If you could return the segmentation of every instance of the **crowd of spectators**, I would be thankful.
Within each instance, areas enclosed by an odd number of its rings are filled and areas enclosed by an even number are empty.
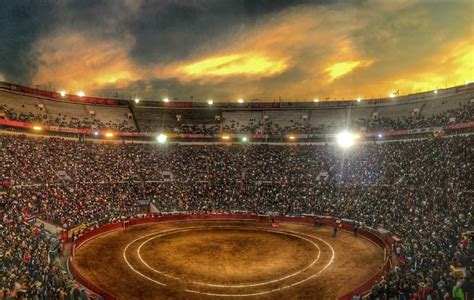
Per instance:
[[[25,216],[42,218],[65,228],[72,228],[82,224],[89,228],[139,215],[142,211],[137,200],[148,199],[160,211],[220,212],[245,211],[260,213],[297,214],[306,213],[352,219],[374,228],[385,228],[403,239],[393,246],[397,267],[373,288],[372,297],[380,299],[429,299],[453,299],[456,291],[472,287],[469,283],[452,275],[452,267],[469,267],[469,257],[472,253],[472,244],[460,243],[463,232],[472,230],[472,152],[473,138],[469,136],[448,137],[413,141],[359,144],[346,152],[332,145],[166,145],[127,143],[96,143],[53,138],[31,138],[23,136],[0,135],[0,184],[0,209],[2,216],[1,272],[3,293],[10,296],[19,293],[30,299],[57,299],[81,291],[65,279],[47,250],[54,242],[54,238],[31,226]]]
[[[359,127],[363,127],[368,131],[386,131],[400,129],[412,129],[442,126],[454,123],[462,123],[474,120],[473,119],[474,113],[474,105],[466,104],[440,113],[426,116],[421,113],[417,113],[417,114],[395,119],[383,116],[378,118],[366,119],[361,118],[355,122]]]
[[[163,132],[161,131],[168,132],[178,134],[197,134],[211,136],[217,135],[221,132],[221,128],[220,124],[199,124],[177,123],[172,125],[168,124],[165,125],[153,122],[147,122],[149,123],[142,124],[140,128],[142,132],[149,132],[153,133],[158,132]]]
[[[225,133],[242,134],[242,133],[249,134],[263,134],[273,136],[280,136],[291,133],[292,134],[319,134],[332,133],[338,128],[333,124],[321,124],[317,125],[301,121],[289,120],[290,125],[281,125],[277,122],[270,120],[251,120],[246,124],[241,124],[232,120],[227,124],[223,125],[221,131]]]
[[[214,136],[223,133],[246,134],[262,134],[276,136],[282,136],[288,134],[322,134],[333,133],[339,130],[342,123],[355,129],[361,129],[368,132],[423,128],[431,127],[444,126],[454,123],[472,122],[474,113],[474,105],[468,104],[461,105],[457,107],[434,115],[425,115],[421,112],[416,114],[408,114],[404,117],[396,118],[381,116],[373,118],[362,118],[351,120],[342,120],[338,123],[322,124],[313,124],[309,121],[289,120],[290,125],[282,125],[270,119],[249,119],[247,123],[241,123],[234,120],[228,120],[224,122],[217,121],[211,124],[199,124],[199,118],[195,118],[195,123],[191,123],[187,120],[177,121],[174,115],[166,121],[160,120],[150,120],[141,123],[140,128],[141,132],[153,132],[164,131],[179,134],[201,134],[209,136]],[[0,112],[4,112],[7,119],[17,121],[72,128],[79,128],[99,130],[108,129],[131,132],[137,131],[136,127],[131,125],[131,121],[125,118],[120,121],[114,121],[93,117],[78,118],[61,114],[52,115],[41,112],[19,113],[4,105],[0,107]]]
[[[0,299],[39,299],[87,299],[86,292],[71,279],[66,271],[60,268],[58,261],[59,238],[48,233],[42,228],[33,227],[31,221],[22,204],[29,204],[19,193],[18,199],[10,199],[0,198],[0,205],[2,206],[0,230]]]
[[[0,112],[4,112],[6,119],[28,123],[32,123],[40,125],[60,127],[99,130],[104,130],[111,129],[117,131],[121,131],[132,132],[136,131],[136,127],[131,125],[129,120],[125,117],[119,121],[106,120],[105,118],[100,118],[92,116],[88,117],[77,117],[59,113],[60,114],[50,114],[43,111],[32,112],[26,113],[22,112],[18,112],[4,104],[0,106]]]

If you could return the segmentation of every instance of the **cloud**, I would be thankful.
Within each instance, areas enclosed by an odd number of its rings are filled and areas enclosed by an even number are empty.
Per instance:
[[[418,68],[413,70],[407,70],[398,74],[394,81],[396,85],[407,90],[418,91],[436,88],[443,88],[449,85],[459,85],[474,79],[474,45],[471,40],[470,36],[474,35],[474,29],[465,37],[460,38],[444,45],[435,52],[425,58],[422,64],[418,65]],[[451,70],[448,72],[445,70]]]
[[[57,10],[50,1],[3,1],[1,5],[0,14],[0,58],[0,69],[2,69],[11,81],[27,83],[30,81],[32,75],[35,71],[37,63],[34,53],[31,48],[32,43],[39,38],[43,33],[48,32],[52,27],[51,22]]]
[[[358,49],[351,37],[351,33],[364,27],[366,22],[363,18],[358,22],[347,22],[357,18],[357,12],[303,5],[277,14],[260,22],[240,33],[232,36],[232,40],[226,47],[211,51],[194,61],[166,65],[159,68],[159,78],[178,78],[187,84],[210,87],[212,83],[216,83],[228,80],[230,86],[232,81],[236,81],[235,75],[245,75],[245,78],[238,78],[243,90],[256,92],[254,96],[271,97],[275,98],[279,94],[285,97],[308,97],[316,89],[327,85],[337,78],[361,68],[370,66],[373,60]],[[277,66],[274,69],[265,66]],[[349,25],[340,26],[341,22]],[[315,80],[319,85],[314,85]]]
[[[359,67],[364,67],[368,66],[373,63],[371,62],[373,61],[346,61],[342,62],[339,62],[334,64],[327,68],[326,69],[330,77],[329,81],[332,81],[345,75],[349,73],[355,69]]]
[[[473,4],[465,1],[445,2],[368,0],[364,1],[263,1],[252,0],[230,1],[213,0],[180,1],[176,0],[146,1],[119,0],[110,2],[78,1],[34,3],[33,10],[26,5],[14,4],[21,1],[10,2],[0,14],[0,55],[9,59],[0,61],[0,68],[10,80],[24,80],[30,84],[51,83],[54,87],[74,90],[82,87],[88,94],[118,91],[125,93],[139,93],[142,98],[155,98],[165,96],[184,98],[211,97],[215,99],[256,98],[274,100],[281,96],[283,99],[344,98],[385,96],[390,91],[397,88],[406,93],[436,85],[442,86],[472,75],[472,44],[469,39],[473,32],[472,10]],[[26,18],[14,17],[23,13]]]
[[[52,83],[56,88],[65,89],[70,92],[74,92],[80,89],[93,90],[98,90],[101,86],[113,84],[119,87],[124,86],[133,81],[140,79],[140,74],[134,64],[129,58],[127,49],[134,43],[132,38],[125,39],[120,42],[93,38],[85,36],[81,34],[61,31],[38,41],[36,45],[39,62],[37,71],[33,78],[33,82],[48,83]]]
[[[255,75],[272,76],[273,74],[280,73],[286,69],[287,66],[284,60],[276,60],[258,53],[248,52],[250,53],[241,53],[229,55],[213,57],[208,58],[183,66],[179,71],[191,76],[212,76],[247,75]]]

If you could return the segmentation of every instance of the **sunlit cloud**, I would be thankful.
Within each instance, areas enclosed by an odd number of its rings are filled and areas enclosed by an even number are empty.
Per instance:
[[[102,86],[112,84],[118,87],[125,86],[129,83],[140,78],[133,63],[129,58],[127,48],[132,42],[131,40],[120,43],[113,41],[100,40],[80,34],[67,32],[63,33],[61,32],[51,36],[46,37],[38,42],[37,46],[40,64],[34,78],[34,82],[45,83],[52,82],[58,88],[74,91],[80,89],[96,90]]]
[[[448,86],[459,85],[474,79],[474,45],[469,37],[464,37],[450,43],[446,44],[433,54],[425,59],[425,62],[415,70],[408,70],[408,72],[400,72],[397,79],[394,81],[397,86],[409,91],[422,91],[437,88],[443,88]],[[451,70],[448,72],[445,70]]]
[[[274,60],[264,55],[250,52],[251,53],[246,53],[227,55],[207,58],[184,66],[181,70],[187,75],[204,76],[215,76],[238,75],[255,75],[262,74],[265,76],[270,76],[284,71],[287,67],[286,63],[282,60]]]
[[[339,62],[334,64],[327,68],[326,69],[330,77],[330,81],[332,81],[349,73],[358,67],[371,65],[371,61],[346,61],[344,62]]]
[[[399,89],[401,94],[443,87],[474,79],[474,45],[469,37],[474,35],[472,19],[461,2],[455,5],[441,3],[431,4],[409,0],[391,1],[368,0],[356,5],[341,3],[334,5],[299,5],[261,16],[254,22],[244,22],[216,38],[210,36],[191,45],[183,38],[183,46],[194,50],[183,56],[164,53],[167,58],[163,59],[158,55],[143,55],[150,60],[135,59],[142,54],[136,51],[134,34],[108,35],[106,39],[97,37],[94,31],[58,31],[41,38],[34,47],[39,63],[33,83],[52,83],[55,87],[74,91],[84,88],[89,95],[92,90],[138,90],[151,98],[164,96],[187,97],[201,95],[204,100],[211,96],[215,99],[250,99],[273,100],[281,98],[290,100],[333,99],[367,98],[385,96],[391,91]],[[140,51],[163,52],[163,44],[146,45],[146,40],[143,36]],[[140,5],[130,1],[137,18],[141,17]],[[446,19],[439,19],[440,12]],[[149,35],[159,34],[150,30]]]

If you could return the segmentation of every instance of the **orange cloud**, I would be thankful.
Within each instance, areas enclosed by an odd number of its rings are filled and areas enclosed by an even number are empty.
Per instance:
[[[128,57],[128,51],[127,47],[131,45],[131,40],[118,42],[114,41],[98,40],[90,38],[78,33],[58,33],[40,40],[35,47],[39,56],[40,63],[33,80],[34,82],[43,83],[53,82],[58,89],[63,89],[72,92],[82,89],[90,91],[97,89],[105,85],[113,84],[119,87],[124,86],[131,82],[140,78],[134,65]]]
[[[334,64],[327,68],[326,69],[330,77],[330,81],[332,81],[345,75],[349,73],[355,69],[359,67],[363,67],[368,66],[373,62],[370,61],[342,61],[344,62],[339,62]]]
[[[275,60],[267,56],[257,53],[250,52],[248,53],[242,53],[212,57],[197,61],[181,67],[181,71],[188,75],[195,76],[215,76],[238,75],[257,75],[270,76],[277,73],[280,73],[285,70],[287,66],[284,60]]]
[[[63,88],[71,91],[97,89],[107,86],[125,87],[137,80],[171,79],[180,82],[174,86],[194,95],[199,93],[230,98],[255,98],[274,100],[280,96],[284,99],[298,100],[329,97],[333,99],[386,96],[391,91],[398,89],[404,93],[462,83],[466,80],[474,80],[474,46],[470,39],[474,30],[467,28],[462,38],[453,41],[452,30],[440,35],[434,32],[436,22],[426,6],[409,9],[413,1],[385,1],[371,0],[360,6],[344,5],[335,7],[304,5],[262,18],[252,25],[246,25],[219,40],[211,40],[201,45],[195,45],[197,55],[181,61],[166,62],[152,61],[146,66],[136,66],[129,54],[134,41],[128,37],[123,40],[100,40],[78,33],[59,33],[41,40],[37,45],[40,63],[34,82],[39,83],[54,82],[58,89]],[[146,89],[151,94],[173,94],[180,98],[179,91],[167,91],[168,87],[147,83]],[[426,37],[421,44],[414,43],[407,37],[415,27]]]
[[[469,36],[454,41],[445,45],[439,50],[425,59],[423,63],[415,68],[400,72],[394,81],[395,85],[408,92],[427,90],[449,86],[463,84],[467,81],[472,81],[474,78],[474,45]]]

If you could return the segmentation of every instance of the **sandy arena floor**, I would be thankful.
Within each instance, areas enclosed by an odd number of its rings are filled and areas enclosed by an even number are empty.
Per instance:
[[[282,223],[274,230],[269,224],[249,221],[189,221],[183,222],[149,224],[112,232],[96,237],[78,249],[74,261],[82,273],[94,283],[122,299],[336,299],[368,280],[383,265],[383,251],[377,245],[362,237],[356,237],[346,232],[339,232],[336,238],[331,237],[331,228]]]

